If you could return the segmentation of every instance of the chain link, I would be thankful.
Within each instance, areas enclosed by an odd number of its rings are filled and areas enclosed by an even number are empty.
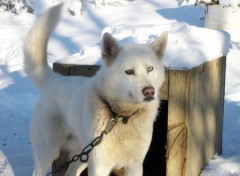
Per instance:
[[[100,144],[105,136],[110,132],[111,132],[115,125],[117,124],[119,116],[117,116],[108,120],[107,124],[105,128],[101,133],[100,135],[95,138],[94,139],[93,141],[82,149],[81,153],[72,157],[72,159],[64,163],[60,166],[47,174],[47,176],[49,176],[54,173],[57,173],[63,170],[64,169],[68,168],[70,164],[79,160],[80,162],[84,163],[88,161],[89,157],[89,155],[94,148],[95,147]]]

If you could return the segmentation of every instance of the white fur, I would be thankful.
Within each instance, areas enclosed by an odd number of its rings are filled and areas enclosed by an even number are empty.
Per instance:
[[[111,110],[105,101],[111,106],[112,110],[122,115],[129,115],[138,110],[137,114],[130,118],[127,124],[123,124],[120,120],[114,128],[92,152],[89,159],[88,164],[81,164],[74,162],[67,171],[66,176],[77,176],[88,166],[88,176],[108,176],[112,169],[125,168],[125,176],[141,176],[143,172],[142,165],[152,137],[153,123],[158,111],[159,101],[159,90],[164,80],[164,69],[161,62],[161,58],[166,47],[167,39],[167,33],[162,34],[160,38],[150,46],[137,44],[122,47],[117,44],[110,34],[105,34],[103,38],[103,57],[105,64],[95,76],[91,78],[77,77],[64,77],[54,73],[47,65],[47,56],[46,51],[48,39],[51,32],[55,27],[60,16],[61,4],[49,10],[35,25],[31,30],[26,38],[24,50],[26,71],[40,90],[41,94],[33,113],[31,131],[32,144],[35,161],[35,165],[34,176],[45,176],[47,173],[54,159],[58,158],[60,149],[66,149],[70,152],[70,156],[77,154],[105,128],[108,119],[112,118]],[[151,101],[144,101],[143,89],[149,86],[153,87],[156,91]],[[124,72],[129,69],[134,70],[134,75],[128,75]],[[149,66],[153,66],[153,70],[149,72],[147,70]]]

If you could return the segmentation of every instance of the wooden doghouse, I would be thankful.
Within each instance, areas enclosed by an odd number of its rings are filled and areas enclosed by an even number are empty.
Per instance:
[[[222,150],[222,139],[223,121],[224,99],[225,77],[226,58],[224,55],[223,57],[204,63],[196,67],[186,70],[166,69],[166,80],[160,91],[160,98],[163,103],[160,109],[160,113],[155,123],[152,143],[144,163],[144,176],[197,176],[206,164],[216,153],[221,154]],[[66,76],[71,75],[93,76],[99,68],[99,66],[79,65],[70,64],[54,63],[54,71]],[[57,161],[57,165],[66,159],[63,154]],[[153,162],[152,158],[155,158]],[[149,173],[147,170],[151,170]],[[60,175],[63,173],[54,175]]]

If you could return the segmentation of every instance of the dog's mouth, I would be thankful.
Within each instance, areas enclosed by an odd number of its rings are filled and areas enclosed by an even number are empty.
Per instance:
[[[142,100],[144,100],[144,102],[149,102],[153,100],[154,100],[154,96],[148,96],[150,97],[146,97]],[[129,93],[129,97],[132,99],[134,99],[134,97],[132,93]]]
[[[155,97],[147,97],[143,100],[146,102],[149,102],[155,99],[153,98]]]

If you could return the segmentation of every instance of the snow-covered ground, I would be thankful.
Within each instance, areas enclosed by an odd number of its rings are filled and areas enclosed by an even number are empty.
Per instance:
[[[89,5],[81,16],[70,16],[65,13],[58,27],[52,36],[48,47],[50,64],[61,59],[65,59],[70,56],[71,60],[75,62],[79,59],[83,62],[90,63],[99,62],[95,53],[99,53],[100,38],[103,30],[108,30],[121,39],[121,42],[130,42],[134,40],[141,42],[149,42],[162,32],[160,30],[156,35],[156,30],[171,29],[170,34],[168,52],[165,61],[166,65],[174,67],[187,67],[195,65],[203,55],[210,59],[219,55],[227,52],[228,44],[228,36],[221,32],[215,32],[211,30],[202,29],[204,22],[202,18],[204,15],[204,7],[189,5],[179,6],[182,1],[172,0],[160,0],[129,1],[120,0],[116,1],[107,1],[112,3],[105,6],[101,6],[96,9]],[[33,15],[24,12],[17,15],[0,11],[0,176],[22,176],[31,175],[33,167],[33,161],[29,136],[29,129],[31,118],[31,113],[39,93],[22,69],[23,56],[22,51],[22,42],[27,31],[32,26],[35,19]],[[202,172],[202,176],[240,176],[240,70],[239,66],[240,50],[240,45],[231,41],[232,48],[228,54],[227,63],[224,117],[223,144],[223,154],[219,156],[217,155],[212,159]],[[39,15],[43,10],[44,8],[38,10]],[[177,61],[172,58],[181,58]],[[45,4],[49,5],[50,0]]]

